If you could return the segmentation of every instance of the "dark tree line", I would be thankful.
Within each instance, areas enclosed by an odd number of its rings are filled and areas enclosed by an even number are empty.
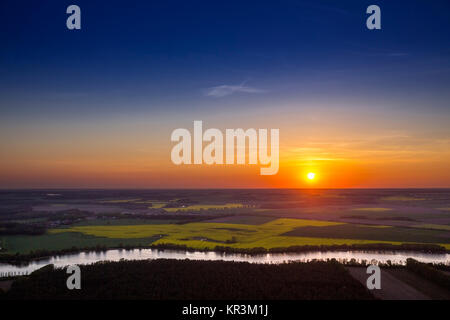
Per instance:
[[[17,223],[13,222],[0,222],[0,235],[40,235],[45,233],[46,232],[46,228],[44,225],[36,224]]]
[[[55,269],[49,266],[16,280],[9,291],[3,295],[3,299],[136,299],[169,300],[200,299],[216,300],[275,299],[287,300],[318,299],[373,299],[371,293],[360,283],[349,275],[343,266],[335,261],[325,262],[293,263],[276,265],[260,264],[241,262],[175,260],[156,260],[105,262],[81,267],[81,290],[68,290],[66,286],[67,274],[64,269]]]
[[[178,250],[189,251],[211,251],[227,253],[237,253],[254,255],[270,253],[296,253],[318,251],[349,251],[360,250],[377,252],[394,251],[414,251],[428,253],[444,253],[448,251],[442,246],[434,244],[425,244],[405,243],[398,245],[382,243],[343,245],[307,245],[283,247],[278,247],[267,249],[262,247],[246,248],[235,248],[227,246],[216,246],[212,249],[207,247],[203,249],[199,248],[191,248],[185,245],[181,245],[166,243],[168,244],[161,243],[163,244],[154,244],[150,246],[152,248]]]
[[[450,276],[439,270],[433,266],[425,263],[420,262],[408,257],[406,265],[407,269],[428,280],[440,286],[450,290]]]

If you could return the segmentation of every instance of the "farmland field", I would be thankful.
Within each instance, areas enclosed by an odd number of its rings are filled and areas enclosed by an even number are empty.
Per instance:
[[[410,242],[433,243],[450,243],[450,236],[448,233],[432,230],[417,229],[397,227],[379,227],[351,224],[344,224],[331,226],[325,228],[321,227],[310,227],[298,228],[288,232],[284,235],[293,236],[325,237],[334,238],[376,240],[392,241],[395,242]]]
[[[71,247],[83,248],[88,247],[93,248],[97,246],[112,247],[116,247],[124,245],[131,246],[141,246],[148,245],[158,239],[155,237],[131,238],[123,238],[117,239],[105,237],[97,237],[74,232],[67,232],[63,233],[50,233],[36,236],[20,235],[4,236],[0,238],[2,246],[6,247],[10,253],[19,253],[24,254],[39,250],[45,250],[54,251],[73,248]]]
[[[168,212],[185,211],[196,211],[203,210],[216,209],[216,210],[225,209],[241,208],[245,207],[241,204],[237,203],[228,203],[224,204],[209,204],[191,205],[184,207],[168,208],[164,208],[164,210]]]
[[[153,237],[160,237],[154,244],[168,244],[185,245],[189,247],[201,249],[206,248],[211,249],[218,245],[224,245],[235,248],[252,248],[259,247],[268,248],[285,247],[297,245],[328,245],[382,243],[398,244],[405,243],[435,243],[450,247],[450,238],[439,231],[378,226],[370,226],[321,221],[317,220],[287,219],[278,219],[260,225],[217,223],[192,223],[180,225],[175,224],[167,225],[162,224],[152,225],[106,226],[76,226],[66,229],[53,229],[48,232],[55,234],[71,232],[81,233],[86,235],[116,239],[123,239]]]
[[[69,190],[0,192],[0,254],[13,254],[41,250],[57,250],[100,246],[109,247],[161,245],[165,244],[180,245],[196,249],[213,249],[217,246],[240,249],[263,248],[284,248],[292,246],[387,244],[438,244],[450,250],[450,211],[446,210],[450,202],[450,191],[446,189],[402,190],[276,190],[97,190],[85,191]]]

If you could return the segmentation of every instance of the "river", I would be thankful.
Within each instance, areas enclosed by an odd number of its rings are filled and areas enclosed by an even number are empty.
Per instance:
[[[254,263],[282,263],[290,261],[298,261],[307,262],[315,259],[320,260],[325,260],[334,258],[340,261],[354,259],[359,262],[364,261],[378,263],[385,263],[390,260],[394,264],[404,264],[407,258],[413,258],[419,261],[429,263],[439,263],[450,264],[450,254],[446,253],[442,254],[435,254],[416,252],[402,252],[398,251],[380,252],[352,251],[332,251],[318,252],[318,251],[299,253],[270,253],[257,255],[235,254],[228,254],[216,252],[205,252],[197,251],[191,252],[171,250],[149,249],[133,249],[129,250],[121,249],[111,249],[101,252],[83,252],[61,255],[39,260],[33,261],[25,265],[18,266],[4,263],[0,263],[0,276],[11,274],[21,275],[28,274],[48,264],[53,264],[57,267],[62,267],[77,264],[89,264],[101,261],[118,261],[122,259],[131,260],[160,259],[185,259],[215,261],[214,260],[247,262]]]

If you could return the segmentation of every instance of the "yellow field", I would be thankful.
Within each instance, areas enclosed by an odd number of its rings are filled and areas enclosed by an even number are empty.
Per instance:
[[[213,204],[200,204],[192,205],[184,207],[168,208],[164,208],[169,202],[165,201],[157,200],[144,200],[137,198],[139,199],[123,199],[105,200],[99,201],[100,203],[111,204],[135,203],[138,204],[153,204],[147,207],[151,209],[157,208],[155,209],[163,208],[167,212],[186,211],[195,211],[213,209],[227,209],[242,208],[246,206],[240,203]],[[51,206],[57,206],[56,204]],[[179,199],[175,199],[175,201]]]
[[[118,199],[116,200],[108,200],[100,201],[100,203],[112,203],[110,204],[119,203],[123,203],[136,202],[140,200],[141,199]]]
[[[213,247],[234,239],[236,243],[230,243],[231,246],[238,247],[254,247],[253,243],[262,241],[270,237],[274,237],[298,227],[305,226],[324,226],[340,224],[339,223],[311,220],[289,219],[279,219],[260,225],[252,225],[217,223],[191,223],[182,225],[174,224],[158,224],[115,226],[75,226],[65,229],[53,229],[49,230],[50,233],[73,232],[78,232],[89,235],[112,238],[142,238],[161,235],[162,239],[154,243],[165,243],[184,244],[193,247]],[[202,239],[208,239],[208,241],[202,241]]]
[[[366,208],[357,208],[353,209],[353,211],[357,211],[372,212],[382,212],[389,211],[393,210],[391,208],[373,207],[368,207]]]
[[[313,226],[322,227],[343,224],[341,223],[313,220],[289,219],[279,219],[260,225],[253,225],[218,223],[190,223],[181,225],[175,224],[158,224],[114,226],[75,226],[65,229],[50,229],[49,233],[78,232],[93,236],[112,238],[143,238],[155,236],[162,237],[152,244],[168,244],[185,245],[192,248],[201,249],[207,248],[212,249],[218,245],[236,248],[250,248],[261,247],[265,248],[286,247],[297,245],[343,245],[381,243],[402,244],[399,242],[372,240],[320,238],[284,236],[281,235],[298,227]],[[443,245],[449,249],[450,245]]]
[[[166,204],[167,203],[161,202],[152,202],[152,206],[147,207],[150,208],[163,208]]]
[[[421,225],[416,225],[412,227],[427,229],[441,230],[450,231],[450,227],[449,225],[445,225],[427,224],[419,224]]]
[[[193,211],[203,210],[214,209],[225,209],[242,208],[245,206],[239,203],[227,203],[225,204],[205,204],[191,205],[186,207],[178,208],[165,208],[163,209],[169,212],[184,211],[192,210]]]

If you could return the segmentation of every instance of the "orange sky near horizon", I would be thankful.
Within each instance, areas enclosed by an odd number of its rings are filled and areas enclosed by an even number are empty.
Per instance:
[[[266,114],[243,114],[237,120],[230,115],[212,116],[204,120],[204,129],[216,127],[224,132],[224,128],[280,128],[280,162],[278,174],[271,176],[260,176],[260,165],[174,165],[170,159],[170,152],[175,143],[170,142],[170,134],[175,128],[184,127],[192,132],[192,121],[183,119],[156,118],[144,115],[136,117],[57,123],[37,121],[34,125],[21,126],[17,124],[2,128],[0,143],[0,189],[13,188],[415,188],[450,187],[450,129],[443,124],[449,121],[445,117],[418,116],[391,113],[388,120],[383,113],[362,114],[346,113],[328,115],[319,110],[294,117],[290,114],[281,113],[271,118],[269,124]],[[308,172],[317,173],[314,180],[307,179]],[[298,118],[303,119],[302,125],[298,125]],[[197,115],[193,115],[192,119],[202,119]]]
[[[51,148],[42,153],[22,150],[21,158],[17,157],[12,161],[2,157],[1,163],[0,180],[2,188],[168,188],[396,188],[419,187],[450,187],[450,155],[448,151],[431,150],[416,152],[404,150],[401,152],[378,149],[369,151],[354,147],[341,150],[327,146],[304,149],[296,149],[280,148],[280,164],[278,174],[271,176],[260,176],[261,165],[174,165],[170,160],[170,150],[166,148],[159,150],[134,150],[123,148],[96,150],[77,145],[70,150],[60,149],[52,152]],[[309,172],[317,174],[313,180],[306,179]]]
[[[17,188],[81,188],[404,188],[427,187],[449,187],[450,175],[447,164],[440,162],[398,162],[386,164],[357,161],[313,161],[305,163],[287,164],[281,163],[278,174],[271,176],[260,176],[258,165],[209,166],[205,165],[177,166],[169,164],[164,168],[154,170],[135,167],[122,167],[70,165],[65,164],[55,165],[50,168],[40,165],[29,166],[26,170],[20,169],[1,173],[2,187]],[[316,174],[314,180],[308,180],[307,175],[310,171]]]

